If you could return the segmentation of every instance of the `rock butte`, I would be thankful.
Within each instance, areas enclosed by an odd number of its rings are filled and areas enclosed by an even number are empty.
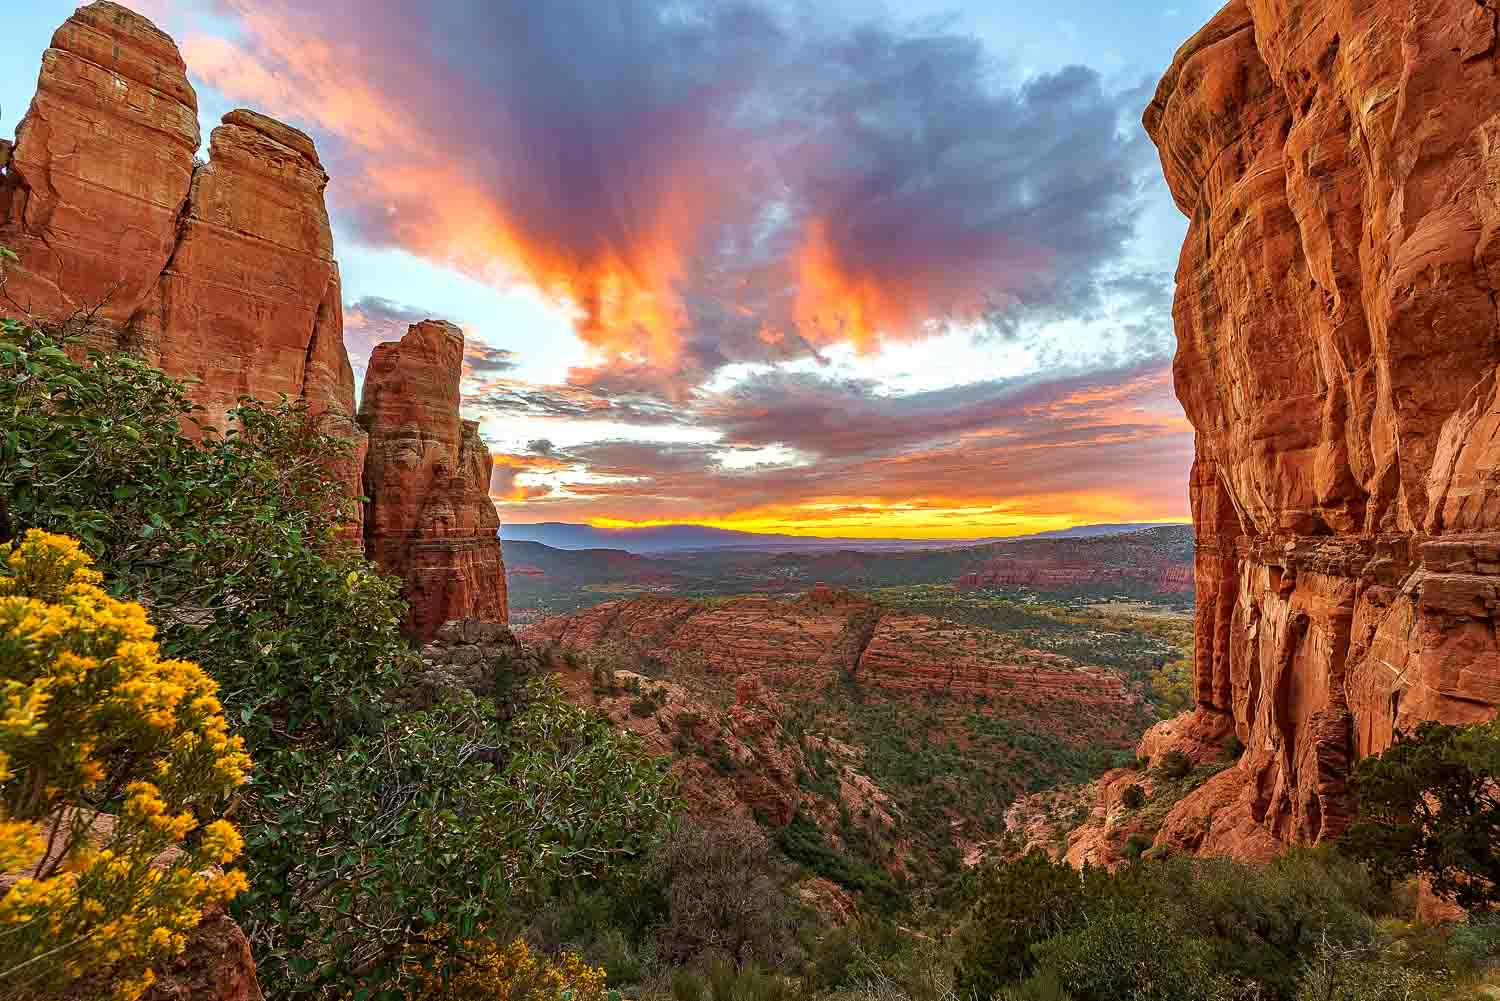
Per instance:
[[[463,338],[457,327],[432,321],[414,326],[401,342],[377,348],[356,424],[353,373],[344,343],[341,290],[323,191],[329,181],[309,136],[253,111],[233,110],[211,134],[207,162],[194,162],[200,141],[197,99],[174,41],[142,16],[106,0],[79,9],[59,28],[43,58],[36,96],[21,123],[0,186],[0,243],[20,256],[8,269],[0,316],[30,315],[51,323],[71,322],[90,347],[133,351],[177,377],[197,379],[189,392],[216,426],[240,396],[302,400],[353,448],[337,469],[352,494],[371,498],[349,533],[386,571],[403,579],[412,607],[407,626],[424,640],[447,618],[508,618],[497,519],[488,495],[491,461],[474,425],[458,417]]]
[[[1014,647],[991,632],[912,613],[887,610],[866,599],[842,589],[820,586],[799,599],[787,600],[748,596],[717,603],[649,596],[609,603],[568,615],[551,617],[519,631],[524,640],[582,651],[606,642],[620,642],[651,656],[685,655],[714,675],[755,678],[784,691],[816,688],[845,674],[883,692],[961,696],[1010,694],[1039,706],[1053,697],[1112,708],[1137,701],[1112,670],[1081,666],[1060,655]]]
[[[1175,386],[1197,434],[1191,496],[1197,543],[1196,712],[1149,735],[1143,745],[1200,747],[1234,732],[1248,748],[1238,764],[1180,803],[1157,839],[1204,852],[1260,857],[1277,845],[1336,835],[1349,820],[1345,781],[1351,762],[1389,746],[1394,732],[1428,719],[1463,724],[1488,718],[1500,702],[1500,408],[1496,293],[1500,288],[1500,74],[1495,11],[1472,0],[1358,3],[1348,0],[1234,0],[1179,50],[1144,117],[1176,202],[1191,221],[1177,273]]]

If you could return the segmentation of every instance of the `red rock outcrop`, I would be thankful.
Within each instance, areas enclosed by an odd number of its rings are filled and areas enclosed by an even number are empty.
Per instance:
[[[43,322],[72,323],[93,348],[134,350],[175,376],[196,380],[189,393],[206,410],[202,419],[219,426],[239,396],[302,399],[352,444],[352,453],[338,466],[353,495],[359,495],[365,437],[354,422],[353,375],[343,342],[340,289],[323,195],[327,180],[310,139],[295,129],[250,111],[232,111],[213,133],[206,165],[193,159],[200,141],[196,97],[175,44],[148,20],[118,5],[101,0],[80,9],[59,28],[43,58],[36,96],[18,128],[14,153],[0,180],[0,241],[20,258],[7,268],[0,315],[29,315]]]
[[[20,256],[10,267],[1,311],[8,315],[26,312],[54,322],[97,308],[98,343],[107,347],[152,292],[176,245],[179,216],[187,200],[200,139],[197,100],[175,43],[148,20],[115,3],[98,2],[80,9],[58,29],[43,57],[36,95],[17,129],[14,152],[0,184],[0,241]]]
[[[175,43],[145,18],[106,0],[79,9],[56,33],[43,59],[36,96],[0,162],[0,242],[20,257],[7,265],[0,314],[73,326],[93,348],[134,351],[175,376],[195,380],[189,393],[217,426],[240,396],[301,400],[352,448],[335,466],[353,496],[370,495],[380,532],[366,547],[371,558],[405,581],[413,607],[409,626],[425,639],[447,618],[507,618],[495,509],[488,498],[491,462],[474,425],[458,417],[463,337],[452,327],[442,350],[388,350],[366,421],[383,435],[378,453],[368,455],[367,433],[355,419],[353,372],[343,340],[341,285],[323,193],[328,181],[311,138],[296,129],[246,109],[231,111],[211,135],[207,162],[194,161],[200,139],[195,95]],[[347,533],[357,545],[363,540],[363,511]],[[411,373],[396,371],[410,359],[417,365]]]
[[[369,498],[364,532],[369,557],[403,579],[410,606],[407,628],[421,639],[430,638],[445,621],[459,619],[507,620],[506,583],[498,536],[499,522],[489,494],[493,463],[474,422],[460,419],[459,407],[464,338],[461,329],[445,322],[429,320],[412,325],[400,341],[376,345],[365,376],[358,421],[370,437],[364,483]]]
[[[1137,701],[1113,671],[1080,665],[1056,654],[1020,648],[1001,634],[909,612],[889,610],[851,592],[822,586],[793,601],[751,595],[713,604],[692,599],[648,596],[609,603],[568,615],[551,617],[520,630],[523,639],[537,644],[552,643],[580,651],[614,641],[656,658],[683,658],[716,675],[752,675],[780,688],[818,687],[843,675],[891,693],[1021,697],[1039,705],[1054,697],[1085,704],[1117,706]]]
[[[1467,723],[1491,716],[1500,700],[1500,391],[1496,293],[1500,291],[1500,56],[1494,7],[1471,0],[1417,0],[1408,4],[1343,0],[1234,0],[1178,52],[1144,117],[1176,202],[1191,221],[1177,274],[1175,388],[1198,435],[1191,493],[1197,539],[1195,688],[1201,714],[1221,716],[1248,748],[1240,762],[1181,803],[1158,837],[1210,851],[1255,856],[1266,834],[1283,843],[1333,836],[1348,822],[1345,782],[1350,762],[1388,746],[1394,731],[1427,719]]]

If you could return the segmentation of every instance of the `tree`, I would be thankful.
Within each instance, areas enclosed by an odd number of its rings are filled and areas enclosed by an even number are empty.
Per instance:
[[[181,384],[134,357],[95,353],[81,363],[53,336],[9,320],[0,325],[0,411],[9,420],[0,439],[0,488],[11,530],[72,529],[118,590],[135,594],[158,616],[163,655],[194,658],[219,684],[227,715],[256,758],[256,770],[240,807],[251,887],[231,911],[249,934],[268,997],[323,996],[334,984],[355,999],[402,997],[426,977],[465,966],[474,943],[503,940],[502,919],[561,882],[600,877],[645,854],[674,803],[663,771],[636,739],[617,732],[607,719],[569,705],[552,688],[534,691],[525,710],[505,720],[493,705],[466,698],[418,714],[407,711],[405,687],[421,663],[398,631],[404,609],[395,583],[341,539],[351,501],[335,470],[349,445],[298,401],[240,401],[223,433],[186,434],[197,414]]]
[[[339,748],[306,756],[259,799],[248,845],[257,862],[256,879],[237,912],[256,947],[261,977],[273,996],[319,996],[328,989],[407,990],[436,971],[468,968],[466,956],[513,912],[532,909],[554,884],[602,876],[641,858],[674,805],[664,771],[632,734],[616,730],[605,717],[564,702],[555,686],[542,684],[510,724],[497,723],[493,705],[467,697],[425,712],[403,715],[376,733],[357,736]]]
[[[1358,762],[1350,783],[1358,816],[1340,841],[1345,851],[1362,860],[1387,882],[1416,875],[1429,879],[1435,893],[1475,912],[1500,908],[1500,784],[1500,722],[1500,718],[1468,727],[1422,722],[1413,733],[1401,733],[1386,751]]]
[[[1083,875],[1065,862],[1055,862],[1039,851],[1033,851],[1017,861],[999,864],[986,875],[980,894],[959,937],[957,985],[961,993],[974,993],[986,997],[996,994],[1004,986],[1021,981],[1033,972],[1032,946],[1070,929],[1082,913],[1084,894]]]
[[[116,997],[135,998],[152,982],[151,963],[177,954],[207,905],[228,901],[244,887],[243,874],[213,869],[238,857],[242,845],[238,830],[219,816],[228,793],[244,781],[250,763],[238,738],[230,736],[212,681],[194,664],[162,658],[144,607],[111,599],[99,586],[102,579],[75,540],[31,529],[19,545],[0,545],[0,871],[23,869],[23,875],[0,899],[0,997],[45,997],[89,976],[108,981]]]
[[[34,528],[71,534],[97,561],[115,591],[172,614],[160,617],[160,641],[167,654],[197,661],[219,681],[226,707],[263,768],[272,765],[267,752],[313,740],[331,740],[367,725],[382,692],[394,688],[412,657],[398,635],[403,613],[397,585],[340,539],[353,500],[332,468],[351,446],[299,401],[243,401],[229,414],[226,431],[187,436],[199,414],[181,383],[129,355],[92,352],[85,363],[71,358],[63,343],[41,330],[0,320],[0,412],[8,418],[0,442],[0,493],[12,533]]]
[[[752,958],[768,959],[776,944],[777,916],[782,900],[771,874],[768,840],[758,826],[746,821],[732,821],[709,827],[687,825],[669,835],[654,853],[651,862],[651,879],[662,887],[668,914],[658,936],[665,954],[681,962],[709,949],[720,949],[738,964]]]

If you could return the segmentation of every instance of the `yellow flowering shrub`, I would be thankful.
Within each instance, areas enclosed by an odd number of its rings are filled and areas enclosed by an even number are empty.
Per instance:
[[[438,972],[429,973],[421,986],[412,996],[417,1001],[573,1001],[602,1001],[605,997],[605,970],[588,966],[577,954],[567,953],[555,960],[534,954],[524,940],[518,938],[503,947],[491,941],[470,942],[462,964],[450,970],[446,979]]]
[[[45,997],[88,975],[113,978],[112,997],[135,998],[152,983],[151,964],[179,953],[206,907],[232,899],[246,887],[242,873],[217,868],[239,856],[243,842],[233,825],[212,815],[227,793],[246,780],[250,762],[238,737],[229,735],[213,681],[195,664],[162,658],[144,607],[110,598],[89,556],[70,538],[31,530],[19,544],[0,545],[0,870],[22,875],[0,899],[0,996]]]

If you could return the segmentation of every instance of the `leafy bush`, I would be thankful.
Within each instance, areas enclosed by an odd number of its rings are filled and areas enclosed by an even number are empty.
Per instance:
[[[400,640],[398,585],[340,540],[353,504],[335,469],[351,446],[298,400],[267,404],[245,400],[229,414],[227,430],[190,437],[181,430],[198,419],[181,383],[129,355],[90,353],[87,365],[71,359],[61,343],[43,332],[0,320],[0,411],[14,416],[0,442],[0,533],[36,528],[73,534],[99,563],[117,594],[128,594],[153,609],[171,610],[160,622],[163,651],[198,662],[220,683],[227,711],[264,769],[277,770],[264,751],[332,739],[368,726],[383,692],[397,684],[410,655]]]
[[[1193,771],[1193,763],[1190,757],[1182,751],[1176,750],[1169,750],[1160,756],[1155,765],[1155,771],[1164,778],[1174,780],[1185,778]]]
[[[1120,802],[1127,809],[1138,809],[1146,803],[1146,795],[1144,789],[1138,784],[1133,783],[1122,790]]]
[[[1034,963],[1032,946],[1069,930],[1083,911],[1084,887],[1080,873],[1064,862],[1055,862],[1037,850],[1015,862],[997,865],[988,875],[959,938],[957,983],[961,991],[987,996],[1032,974]]]
[[[214,817],[227,793],[245,780],[250,763],[238,738],[229,736],[213,682],[194,664],[162,658],[144,607],[111,599],[99,586],[103,579],[75,540],[30,529],[20,545],[0,545],[0,872],[26,866],[29,873],[0,898],[0,981],[32,998],[54,993],[90,973],[112,980],[118,997],[134,998],[152,982],[151,963],[178,954],[206,906],[233,898],[244,886],[243,874],[212,869],[239,856],[242,840],[233,825]]]
[[[1147,912],[1107,910],[1074,931],[1037,944],[1033,958],[1043,983],[1056,986],[1075,1001],[1178,1001],[1190,998],[1211,999],[1225,988],[1213,964],[1212,949],[1201,939],[1183,934]]]
[[[1350,779],[1357,806],[1357,819],[1340,841],[1346,851],[1366,862],[1388,882],[1419,874],[1429,879],[1435,893],[1467,909],[1480,911],[1500,908],[1500,792],[1494,777],[1500,773],[1500,718],[1467,728],[1424,721],[1413,734],[1398,734],[1395,744],[1382,753],[1359,761]]]
[[[470,697],[427,712],[405,716],[379,734],[352,739],[346,747],[308,758],[282,789],[266,793],[261,821],[250,837],[264,868],[239,910],[248,931],[259,944],[261,976],[278,997],[360,985],[388,988],[411,977],[413,959],[435,966],[453,966],[477,932],[550,893],[553,885],[622,867],[640,855],[668,814],[672,803],[665,775],[632,734],[617,732],[603,716],[565,703],[554,685],[542,683],[533,691],[527,708],[506,726],[497,725],[491,707]]]
[[[0,437],[0,492],[10,530],[72,526],[118,587],[136,593],[162,616],[162,651],[195,658],[220,684],[229,719],[244,736],[258,763],[241,812],[253,888],[232,909],[250,937],[267,994],[278,998],[325,994],[334,985],[358,999],[411,989],[425,970],[457,969],[467,943],[523,902],[551,893],[557,882],[603,875],[641,853],[670,809],[671,797],[661,770],[634,739],[620,736],[606,720],[564,704],[555,691],[536,693],[529,707],[504,723],[493,707],[465,700],[416,715],[402,715],[403,685],[419,662],[398,632],[404,609],[395,583],[342,541],[350,502],[337,471],[349,444],[299,402],[240,402],[223,433],[183,434],[196,414],[180,383],[128,356],[94,354],[82,365],[46,334],[7,321],[0,331],[0,411],[21,416]]]
[[[1324,941],[1341,948],[1363,948],[1371,942],[1382,901],[1361,866],[1326,849],[1292,851],[1267,866],[1253,867],[1222,859],[1179,858],[1138,862],[1111,873],[1089,867],[1080,872],[1037,853],[987,871],[980,893],[957,940],[959,987],[987,996],[1010,990],[1016,999],[1154,997],[1294,999],[1301,970]]]

